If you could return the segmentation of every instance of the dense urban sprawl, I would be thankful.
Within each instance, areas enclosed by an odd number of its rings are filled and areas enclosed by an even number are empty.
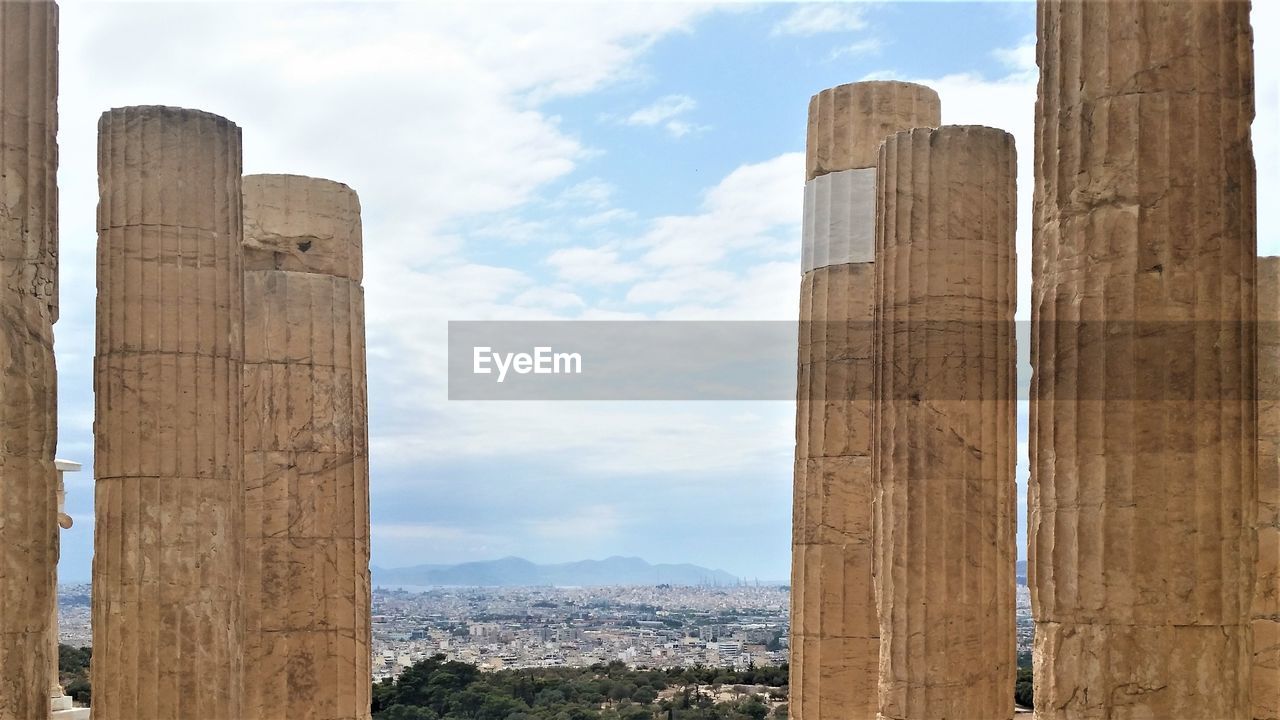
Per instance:
[[[375,680],[394,676],[411,664],[438,654],[488,670],[511,668],[582,667],[621,660],[632,668],[712,667],[739,668],[779,665],[787,661],[789,589],[785,587],[744,585],[723,587],[692,587],[672,586],[565,588],[545,587],[490,588],[373,589],[373,659]],[[89,585],[65,585],[60,588],[60,641],[75,648],[91,645]],[[1020,664],[1029,664],[1033,630],[1028,587],[1017,585],[1017,639]]]

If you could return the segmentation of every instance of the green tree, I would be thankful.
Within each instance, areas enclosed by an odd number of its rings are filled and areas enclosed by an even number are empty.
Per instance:
[[[87,705],[91,705],[91,687],[88,677],[81,677],[72,681],[64,686],[64,690],[68,696],[72,697],[74,701]]]
[[[1014,699],[1018,705],[1028,708],[1034,708],[1033,672],[1031,668],[1019,667],[1017,671]]]
[[[637,687],[631,695],[631,700],[636,703],[642,705],[649,705],[655,702],[659,693],[650,686],[646,685]]]

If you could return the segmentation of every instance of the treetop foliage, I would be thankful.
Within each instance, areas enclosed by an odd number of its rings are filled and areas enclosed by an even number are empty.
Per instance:
[[[787,666],[741,670],[699,667],[658,670],[632,670],[620,661],[583,668],[554,668],[507,670],[483,674],[474,666],[437,655],[408,667],[397,679],[380,682],[373,687],[373,709],[375,720],[655,720],[762,720],[786,717]],[[733,700],[718,702],[708,693],[698,689],[709,685],[736,687]]]

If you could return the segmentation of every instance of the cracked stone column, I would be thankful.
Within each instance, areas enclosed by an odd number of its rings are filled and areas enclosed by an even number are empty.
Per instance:
[[[1256,206],[1250,126],[1254,113],[1250,4],[1236,1],[1042,0],[1038,6],[1038,94],[1032,309],[1033,314],[1029,568],[1035,626],[1035,705],[1038,718],[1205,718],[1250,719],[1251,609],[1254,594],[1256,474],[1255,331]]]
[[[58,546],[55,503],[56,383],[52,325],[57,320],[57,65],[58,9],[54,2],[0,2],[0,697],[0,720],[28,720],[49,714],[50,662],[48,643],[50,608],[55,600],[55,571]]]
[[[915,129],[890,136],[880,150],[876,211],[875,456],[877,579],[880,630],[879,717],[885,720],[1011,719],[1015,673],[1016,451],[1014,310],[1016,306],[1016,159],[1013,136],[999,129],[972,126],[945,126],[938,129]]]
[[[1253,660],[1252,681],[1253,720],[1280,720],[1280,257],[1259,257],[1257,269],[1258,341],[1258,499],[1256,523],[1257,543],[1257,574],[1252,613]]]
[[[923,86],[899,82],[864,82],[838,86],[814,95],[809,104],[803,237],[793,522],[790,716],[795,720],[869,720],[875,717],[879,634],[872,581],[871,353],[874,282],[874,195],[878,147],[885,137],[902,129],[940,124],[940,103],[936,92]]]
[[[246,625],[245,719],[254,720],[306,717],[328,720],[367,720],[370,712],[371,670],[367,410],[360,206],[357,194],[343,183],[291,175],[252,175],[244,178],[245,344],[244,392],[246,511],[245,521]]]
[[[241,718],[243,511],[242,395],[241,130],[225,118],[194,110],[147,106],[110,109],[99,120],[98,293],[95,369],[95,438],[96,516],[92,611],[94,660],[92,666],[94,720],[185,718],[236,720]]]

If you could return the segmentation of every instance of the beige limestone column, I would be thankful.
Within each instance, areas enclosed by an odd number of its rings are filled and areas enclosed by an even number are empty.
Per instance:
[[[871,348],[873,322],[874,190],[878,146],[885,136],[902,129],[940,124],[940,101],[932,89],[902,82],[864,82],[838,86],[814,95],[809,104],[802,265],[793,522],[790,716],[796,720],[868,720],[875,717],[879,634],[872,583]]]
[[[1257,573],[1252,612],[1253,661],[1252,676],[1253,720],[1280,720],[1280,257],[1259,258],[1257,268],[1258,341],[1258,499],[1256,521],[1257,545]]]
[[[903,131],[887,138],[880,151],[876,211],[875,456],[877,580],[880,630],[879,711],[883,720],[1011,719],[1015,673],[1016,429],[1014,310],[1016,306],[1016,159],[1013,136],[1001,130],[970,125]]]
[[[365,720],[370,716],[371,670],[367,414],[360,204],[355,192],[339,182],[291,175],[255,175],[244,177],[245,339],[244,395],[246,506],[245,540],[246,600],[245,720]]]
[[[1038,93],[1032,308],[1033,314],[1029,568],[1035,626],[1035,705],[1039,718],[1207,718],[1235,720],[1250,718],[1250,608],[1254,591],[1256,474],[1255,335],[1255,188],[1250,126],[1254,110],[1249,2],[1112,0],[1105,2],[1042,0],[1038,6]]]
[[[57,553],[54,454],[56,442],[56,381],[52,326],[57,317],[57,60],[58,8],[53,2],[0,2],[0,720],[29,720],[49,713],[50,661],[45,640],[55,591],[54,573]]]
[[[50,607],[50,620],[48,634],[50,673],[50,708],[53,713],[72,708],[72,699],[64,694],[64,690],[60,682],[59,647],[60,643],[59,624],[59,608],[55,591]],[[55,503],[58,527],[62,530],[69,530],[73,525],[73,519],[65,513],[65,492],[64,473],[69,472],[78,472],[81,468],[80,463],[66,460],[55,459],[56,478]],[[55,589],[57,564],[55,560]],[[60,532],[58,557],[60,558]]]
[[[98,295],[95,371],[95,438],[96,516],[92,611],[94,657],[91,670],[94,720],[240,720],[242,649],[243,480],[241,435],[243,328],[242,294],[241,129],[225,118],[195,110],[147,106],[110,109],[99,120]]]

